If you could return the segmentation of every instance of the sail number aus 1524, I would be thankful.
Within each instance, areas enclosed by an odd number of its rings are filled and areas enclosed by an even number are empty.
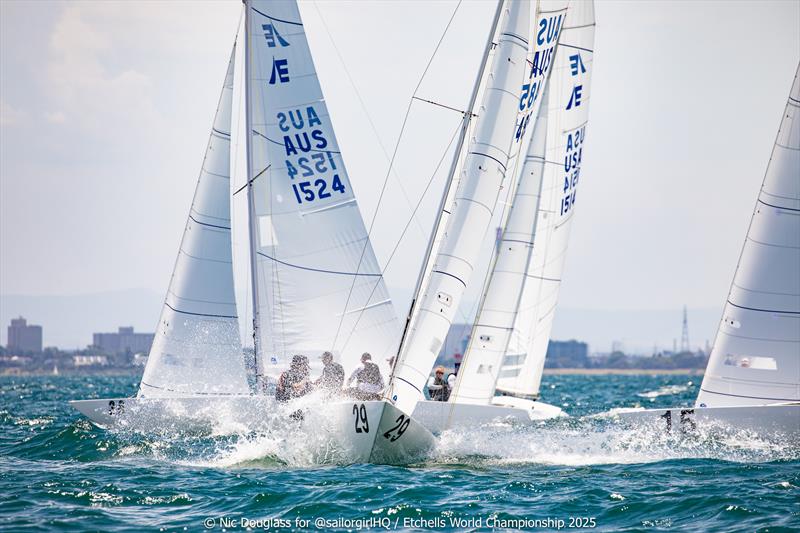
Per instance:
[[[346,189],[338,174],[334,174],[329,182],[323,175],[336,170],[336,162],[330,151],[311,154],[307,157],[303,156],[296,159],[296,167],[289,158],[285,161],[288,175],[292,181],[297,177],[312,178],[308,180],[293,182],[292,187],[297,203],[303,203],[312,202],[318,199],[324,199],[332,197],[334,193],[344,194]]]

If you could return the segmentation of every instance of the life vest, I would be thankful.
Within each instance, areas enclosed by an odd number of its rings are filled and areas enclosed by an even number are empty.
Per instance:
[[[442,389],[429,389],[430,399],[434,401],[446,401],[449,399],[450,391],[447,381],[439,377],[435,377],[434,384],[442,386]]]

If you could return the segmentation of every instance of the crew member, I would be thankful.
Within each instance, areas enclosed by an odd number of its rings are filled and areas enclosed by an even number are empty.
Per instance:
[[[309,366],[308,357],[301,355],[294,355],[289,369],[281,374],[278,380],[276,391],[276,400],[280,402],[286,402],[294,398],[298,398],[307,394],[311,391],[311,384],[309,380]]]
[[[321,377],[314,382],[314,386],[329,395],[340,393],[344,382],[344,371],[343,366],[333,360],[333,354],[327,350],[320,356],[324,366]]]
[[[450,393],[450,388],[447,381],[444,378],[444,372],[445,370],[443,366],[438,366],[435,370],[435,376],[429,378],[427,385],[430,398],[433,401],[440,401],[444,402],[448,400]]]
[[[361,366],[356,369],[346,381],[349,388],[352,382],[356,380],[356,386],[349,391],[353,397],[366,401],[371,400],[379,400],[384,386],[384,382],[378,365],[372,362],[370,354],[365,352],[361,357]]]

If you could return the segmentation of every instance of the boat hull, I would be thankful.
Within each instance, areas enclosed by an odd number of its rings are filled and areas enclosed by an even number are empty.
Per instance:
[[[272,398],[259,396],[205,397],[190,396],[169,398],[114,398],[70,401],[73,407],[101,428],[152,433],[202,432],[221,433],[288,433],[304,435],[303,444],[310,447],[314,462],[340,464],[363,463],[406,464],[423,460],[435,444],[435,439],[428,429],[386,401],[330,401],[326,403],[311,403],[300,400],[286,404],[278,404]]]
[[[655,427],[667,432],[693,433],[699,431],[719,430],[726,431],[750,431],[764,437],[786,437],[795,442],[800,441],[800,403],[753,406],[702,407],[637,410],[615,412],[609,415],[613,421],[629,428]]]
[[[427,400],[418,402],[411,416],[435,435],[449,429],[465,429],[492,424],[501,423],[523,425],[527,425],[554,418],[567,416],[560,408],[542,402],[498,396],[494,398],[492,404],[472,404],[432,401]]]

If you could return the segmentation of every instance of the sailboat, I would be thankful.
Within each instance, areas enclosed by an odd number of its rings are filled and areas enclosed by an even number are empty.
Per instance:
[[[509,165],[515,179],[511,202],[492,267],[485,283],[478,311],[455,385],[447,402],[420,401],[412,415],[435,433],[446,429],[490,423],[499,419],[522,424],[565,415],[561,409],[538,400],[540,383],[558,295],[575,205],[588,117],[590,80],[593,63],[594,17],[593,2],[535,1],[528,59],[529,69],[519,97],[520,118],[512,149],[514,156]],[[530,120],[531,132],[524,132]]]
[[[359,355],[368,351],[390,376],[383,399],[368,401],[302,398],[289,403],[288,412],[300,429],[323,434],[336,449],[338,462],[403,462],[417,459],[435,444],[433,434],[410,416],[470,274],[463,267],[476,261],[479,250],[473,235],[486,233],[505,173],[507,154],[518,117],[516,92],[525,70],[525,50],[510,55],[502,41],[490,62],[494,40],[509,28],[509,38],[522,38],[513,33],[525,11],[517,1],[498,1],[479,72],[462,123],[458,143],[405,328],[398,321],[356,201],[317,76],[297,5],[295,1],[246,0],[195,194],[147,365],[136,397],[72,401],[73,406],[99,426],[192,427],[220,418],[250,427],[283,411],[270,393],[294,354],[334,353],[348,372],[357,366]],[[475,107],[480,87],[486,86],[480,109]],[[467,143],[467,132],[474,124],[475,136]],[[394,355],[392,369],[382,363]]]
[[[750,430],[766,435],[777,433],[800,439],[800,64],[798,66],[785,110],[725,305],[704,377],[694,407],[635,411],[618,413],[619,420],[628,424],[650,423],[669,431],[690,431],[716,425],[729,428]]]

